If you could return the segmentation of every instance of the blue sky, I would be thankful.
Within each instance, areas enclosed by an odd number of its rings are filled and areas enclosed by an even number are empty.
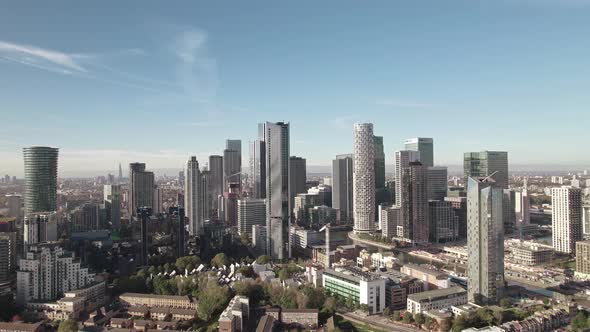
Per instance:
[[[307,157],[309,165],[328,165],[334,155],[352,150],[352,123],[366,121],[374,122],[376,135],[383,135],[388,165],[404,139],[417,136],[434,137],[436,164],[460,165],[463,151],[490,149],[508,150],[511,163],[581,165],[590,164],[587,144],[590,140],[590,42],[590,0],[471,1],[264,1],[198,1],[152,2],[148,1],[46,2],[20,1],[4,2],[0,14],[0,173],[22,174],[21,147],[34,144],[60,147],[60,171],[115,169],[119,162],[146,161],[150,168],[181,167],[190,155],[197,155],[203,164],[207,155],[221,153],[226,138],[242,138],[246,152],[246,142],[255,138],[257,121],[291,121],[292,154]]]

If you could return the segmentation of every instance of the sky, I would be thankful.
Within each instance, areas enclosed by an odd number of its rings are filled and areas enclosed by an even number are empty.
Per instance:
[[[222,154],[226,138],[242,139],[244,164],[249,156],[247,142],[256,139],[258,121],[288,121],[291,125],[291,154],[307,158],[308,165],[329,165],[335,154],[352,153],[352,127],[355,122],[374,122],[375,134],[383,136],[387,162],[393,164],[394,151],[402,149],[402,140],[412,137],[434,137],[436,165],[460,165],[464,151],[507,150],[511,164],[590,165],[588,146],[590,139],[590,0],[398,1],[85,1],[5,1],[0,14],[0,174],[23,175],[22,147],[38,145],[60,147],[60,175],[83,170],[116,170],[119,163],[146,162],[149,168],[181,168],[192,154],[204,165],[209,154]]]

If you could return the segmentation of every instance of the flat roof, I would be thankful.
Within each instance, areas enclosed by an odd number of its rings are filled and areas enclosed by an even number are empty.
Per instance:
[[[448,275],[449,274],[432,269],[419,265],[410,263],[408,264],[404,264],[404,268],[405,267],[415,270],[433,275],[434,275],[438,278],[437,279],[442,277],[442,278],[446,279]]]
[[[422,292],[408,295],[407,298],[417,302],[421,302],[421,301],[433,298],[438,298],[465,293],[466,295],[467,291],[461,287],[455,286],[456,287],[438,289],[436,290]]]
[[[40,327],[41,323],[42,322],[32,324],[26,323],[18,323],[0,322],[0,330],[5,330],[26,331],[34,331]]]
[[[180,300],[184,301],[184,300],[192,302],[190,298],[187,296],[162,295],[151,294],[133,293],[132,293],[124,293],[119,296],[120,298],[125,297],[133,297],[144,298],[165,299],[176,300]]]

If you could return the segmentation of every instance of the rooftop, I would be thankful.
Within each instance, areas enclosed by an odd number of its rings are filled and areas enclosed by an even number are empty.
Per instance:
[[[362,280],[365,281],[372,281],[380,279],[380,276],[374,273],[364,271],[359,268],[351,266],[341,266],[334,269],[326,269],[324,273],[329,275],[331,274],[352,282],[357,283]]]
[[[405,264],[404,267],[410,268],[410,269],[433,275],[438,279],[447,279],[448,275],[445,273],[423,266],[415,264]]]
[[[453,295],[465,294],[468,292],[461,287],[456,286],[456,287],[438,289],[436,290],[422,292],[408,295],[408,299],[410,299],[414,301],[419,302],[430,299],[434,299],[448,296]]]
[[[0,330],[15,331],[34,331],[40,327],[41,323],[37,323],[32,324],[26,323],[14,323],[0,322]]]
[[[120,298],[127,297],[147,298],[146,299],[150,298],[167,299],[181,301],[188,301],[192,302],[190,298],[187,296],[162,295],[149,294],[133,293],[132,293],[124,293],[120,295]]]

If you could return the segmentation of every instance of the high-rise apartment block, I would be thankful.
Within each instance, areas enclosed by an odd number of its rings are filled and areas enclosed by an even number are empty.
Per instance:
[[[129,168],[129,198],[128,202],[129,212],[129,216],[137,216],[137,209],[141,207],[152,207],[154,200],[154,190],[155,180],[153,172],[146,171],[146,167],[145,163],[130,163]]]
[[[340,217],[342,222],[350,222],[353,218],[353,154],[346,154],[344,155],[337,155],[335,159],[332,162],[332,207],[340,210]]]
[[[56,211],[57,207],[57,178],[58,156],[58,148],[42,147],[37,146],[35,147],[23,148],[25,171],[25,214],[37,212]]]
[[[202,234],[203,226],[202,211],[201,189],[202,182],[201,179],[201,175],[198,162],[196,156],[192,156],[187,163],[185,181],[185,202],[184,202],[186,214],[189,220],[189,232],[192,236]]]
[[[374,151],[375,155],[374,160],[375,182],[376,188],[385,188],[385,156],[383,140],[383,136],[374,136]]]
[[[281,122],[276,123],[266,122],[265,126],[266,158],[266,213],[267,221],[266,225],[267,235],[267,253],[271,258],[281,260],[290,257],[289,229],[291,214],[289,181],[290,131],[289,124]]]
[[[468,279],[468,301],[481,305],[495,304],[501,297],[504,278],[504,242],[503,217],[503,189],[490,177],[483,177],[477,178],[469,177],[468,182],[467,206],[468,216],[467,245],[469,254],[467,271]]]
[[[299,157],[291,156],[289,160],[289,178],[290,200],[291,198],[290,206],[293,206],[293,201],[294,197],[298,194],[307,192],[306,185],[306,159]]]
[[[257,225],[263,226],[266,225],[266,203],[264,199],[240,199],[237,203],[237,208],[238,222],[237,220],[238,228],[238,232],[240,235],[245,234],[248,238],[252,240],[252,226]]]
[[[581,188],[563,187],[551,189],[552,205],[552,236],[554,251],[569,254],[575,254],[576,242],[582,240],[582,192]]]
[[[121,186],[117,184],[113,184],[111,185],[104,185],[103,192],[103,200],[106,212],[107,223],[108,221],[111,225],[111,228],[115,230],[119,230],[121,225],[120,221],[121,219],[121,201],[122,199]]]
[[[265,171],[266,173],[265,142],[262,138],[250,143],[250,182],[252,190],[252,197],[258,199],[262,199],[266,197],[266,186],[265,182],[266,178]]]
[[[39,212],[37,213],[31,213],[25,216],[24,221],[23,234],[24,251],[25,253],[29,246],[35,244],[43,242],[57,241],[57,216],[56,212]]]
[[[82,268],[79,261],[72,252],[69,252],[62,248],[56,243],[48,243],[32,245],[28,250],[24,259],[20,260],[17,275],[17,293],[16,295],[17,303],[23,305],[33,301],[53,301],[58,299],[60,295],[67,291],[79,289],[94,282],[94,275],[90,273],[87,268]]]
[[[402,237],[404,241],[420,244],[428,242],[429,234],[428,211],[427,172],[427,168],[419,162],[414,161],[409,163],[408,167],[403,167],[401,170],[400,189],[402,194],[398,205],[401,210],[401,217]]]
[[[433,138],[424,138],[418,137],[420,138],[416,138],[406,139],[404,142],[405,150],[416,151],[420,152],[420,161],[424,166],[429,167],[434,166],[433,147]]]
[[[448,184],[448,176],[447,167],[427,167],[428,199],[431,200],[435,200],[442,201],[447,196]]]
[[[408,167],[411,162],[420,161],[420,152],[411,150],[403,150],[401,151],[396,151],[395,154],[395,204],[399,206],[401,201],[402,190],[401,185],[401,181],[402,169]]]
[[[359,123],[354,125],[354,159],[353,166],[354,170],[353,177],[353,203],[354,225],[354,232],[359,233],[372,232],[375,228],[375,206],[375,172],[374,168],[375,162],[375,147],[373,131],[373,124],[369,123]]]
[[[218,204],[218,198],[223,194],[224,190],[224,178],[223,157],[219,155],[210,155],[209,158],[209,196],[211,200],[210,205],[213,210],[216,211],[219,209]]]
[[[224,181],[224,192],[229,192],[229,188],[237,185],[239,188],[241,185],[241,155],[239,151],[235,150],[225,149],[223,157]]]

